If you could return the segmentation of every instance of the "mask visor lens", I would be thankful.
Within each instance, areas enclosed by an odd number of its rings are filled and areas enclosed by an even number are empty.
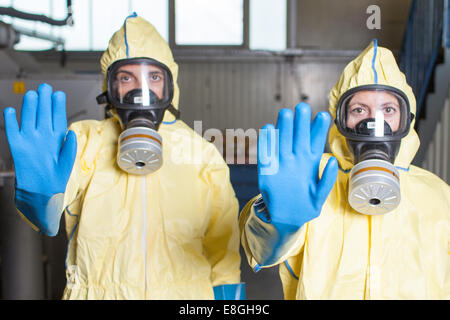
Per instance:
[[[121,63],[113,67],[109,74],[108,83],[112,98],[119,106],[130,107],[138,106],[139,107],[155,107],[169,103],[173,94],[171,89],[172,79],[169,71],[161,65],[145,59],[139,59],[135,61],[131,60],[127,63]]]
[[[346,137],[363,137],[365,136],[379,138],[389,136],[393,137],[402,135],[409,130],[409,109],[407,101],[400,95],[395,92],[387,90],[361,90],[353,93],[344,98],[338,108],[338,125]]]

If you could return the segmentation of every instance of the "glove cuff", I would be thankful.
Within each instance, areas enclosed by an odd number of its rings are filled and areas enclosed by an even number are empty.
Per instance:
[[[247,243],[253,257],[258,264],[254,268],[255,273],[263,267],[269,267],[277,264],[285,260],[289,256],[292,251],[296,250],[297,246],[296,244],[304,227],[294,229],[291,225],[285,225],[279,224],[275,225],[271,223],[270,215],[261,196],[252,206],[247,220],[244,227]]]
[[[27,191],[22,189],[16,188],[15,191],[15,202],[17,210],[24,220],[30,224],[32,228],[40,233],[43,233],[49,236],[54,236],[58,233],[61,215],[63,211],[64,197],[64,193],[58,193],[51,196],[41,194]]]
[[[236,284],[227,284],[215,286],[213,288],[214,292],[215,300],[244,300],[246,299],[245,290],[245,283],[240,283]]]

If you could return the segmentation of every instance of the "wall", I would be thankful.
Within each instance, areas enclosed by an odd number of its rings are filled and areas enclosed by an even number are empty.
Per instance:
[[[241,60],[233,61],[194,61],[180,62],[179,82],[180,90],[180,105],[181,117],[189,126],[194,127],[194,121],[202,120],[201,126],[204,131],[210,128],[216,128],[224,131],[231,128],[240,128],[256,136],[257,132],[264,124],[276,122],[278,111],[282,108],[292,108],[301,101],[306,101],[311,105],[313,115],[320,111],[328,110],[328,93],[334,85],[346,63],[350,61],[351,57],[330,58],[310,57],[299,57],[290,59],[256,59],[252,61]],[[256,163],[256,142],[254,138],[251,145],[247,146],[252,163]],[[236,152],[240,154],[246,151],[241,145]],[[255,129],[250,131],[246,129]]]
[[[95,98],[101,91],[102,77],[98,75],[69,75],[47,74],[29,75],[25,78],[18,79],[14,78],[0,78],[0,111],[2,115],[0,118],[0,170],[12,167],[11,158],[4,131],[3,109],[7,107],[15,107],[18,120],[20,124],[20,114],[23,94],[13,92],[13,82],[22,80],[25,84],[25,90],[37,90],[38,85],[44,82],[52,85],[54,90],[61,90],[66,93],[67,101],[67,114],[69,122],[85,119],[102,119],[103,108],[97,105]]]
[[[337,1],[333,0],[299,0],[297,6],[297,46],[305,48],[338,49],[354,50],[360,48],[361,44],[365,44],[369,42],[374,38],[378,38],[380,45],[390,48],[395,51],[399,51],[403,40],[403,36],[409,11],[412,0],[341,0]],[[379,6],[381,15],[381,29],[377,29],[369,30],[366,25],[366,21],[370,15],[366,13],[366,9],[371,5],[375,5]]]
[[[425,159],[421,167],[432,172],[437,175],[448,184],[450,184],[450,145],[449,141],[450,137],[450,90],[447,99],[446,98],[445,106],[442,111],[440,119],[436,127],[433,138],[430,144],[429,144]]]
[[[315,112],[328,109],[328,93],[338,78],[341,71],[350,58],[335,58],[331,59],[317,58],[296,58],[291,61],[286,61],[280,58],[254,61],[227,61],[211,62],[207,61],[191,62],[180,62],[179,83],[181,92],[180,99],[180,108],[183,120],[192,125],[194,120],[202,120],[205,127],[222,129],[231,128],[259,128],[267,123],[275,121],[278,110],[284,107],[293,107],[299,102],[306,99],[312,106]]]

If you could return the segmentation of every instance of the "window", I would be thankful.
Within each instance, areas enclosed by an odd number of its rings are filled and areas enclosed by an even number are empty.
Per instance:
[[[168,0],[82,0],[74,0],[72,3],[74,26],[53,26],[40,22],[17,19],[5,16],[0,16],[1,20],[14,26],[43,34],[65,39],[65,50],[71,50],[90,51],[95,50],[102,51],[106,49],[109,40],[113,33],[119,29],[123,23],[126,16],[134,12],[150,21],[167,41],[168,39]],[[0,0],[0,6],[7,7],[11,6],[17,10],[29,13],[42,14],[58,20],[63,19],[67,16],[66,0]],[[25,36],[21,36],[21,40],[14,48],[20,50],[45,50],[53,48],[53,44],[49,41]]]
[[[277,51],[286,49],[286,18],[287,16],[286,1],[260,0],[250,0],[250,26],[249,45],[250,49],[271,50]]]
[[[175,45],[229,45],[240,46],[244,44],[244,0],[193,0],[185,1],[175,0]]]
[[[65,50],[86,51],[102,51],[106,49],[109,40],[113,33],[121,27],[126,16],[134,12],[151,22],[161,34],[163,38],[173,46],[179,47],[203,46],[201,48],[221,46],[257,50],[283,50],[286,46],[286,0],[128,0],[72,0],[74,26],[54,26],[40,22],[23,20],[6,16],[0,16],[0,20],[19,28],[58,38],[65,39]],[[0,6],[11,7],[24,12],[45,15],[57,20],[63,20],[67,15],[66,0],[0,0]],[[55,47],[52,42],[22,35],[21,40],[14,48],[20,50],[47,50]]]
[[[52,9],[49,1],[44,1],[40,2],[38,1],[16,0],[4,0],[0,2],[0,6],[7,7],[14,7],[14,9],[34,14],[40,14],[50,16]],[[40,22],[18,19],[6,16],[1,16],[3,22],[12,24],[18,28],[29,30],[33,30],[39,33],[50,35],[51,30],[51,26]],[[49,47],[49,43],[36,38],[21,36],[21,41],[15,46],[20,50],[23,46],[25,42],[29,44],[27,46],[35,48],[38,50],[46,49]]]

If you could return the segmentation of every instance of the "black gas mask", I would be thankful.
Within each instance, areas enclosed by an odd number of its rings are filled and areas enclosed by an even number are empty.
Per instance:
[[[361,213],[371,215],[383,214],[391,211],[397,207],[400,202],[400,188],[399,173],[394,164],[397,155],[400,147],[401,139],[408,134],[413,116],[410,112],[409,101],[403,92],[393,87],[375,84],[356,87],[343,94],[338,103],[336,118],[336,124],[339,131],[346,139],[348,147],[352,153],[354,166],[350,173],[348,200],[353,209]]]
[[[97,97],[98,104],[107,103],[117,116],[123,131],[119,137],[117,161],[120,168],[129,173],[143,175],[154,172],[162,166],[162,138],[157,131],[164,118],[165,111],[169,110],[178,118],[179,114],[171,104],[173,97],[174,88],[172,75],[168,67],[154,59],[146,58],[132,58],[115,61],[107,70],[107,91]]]

